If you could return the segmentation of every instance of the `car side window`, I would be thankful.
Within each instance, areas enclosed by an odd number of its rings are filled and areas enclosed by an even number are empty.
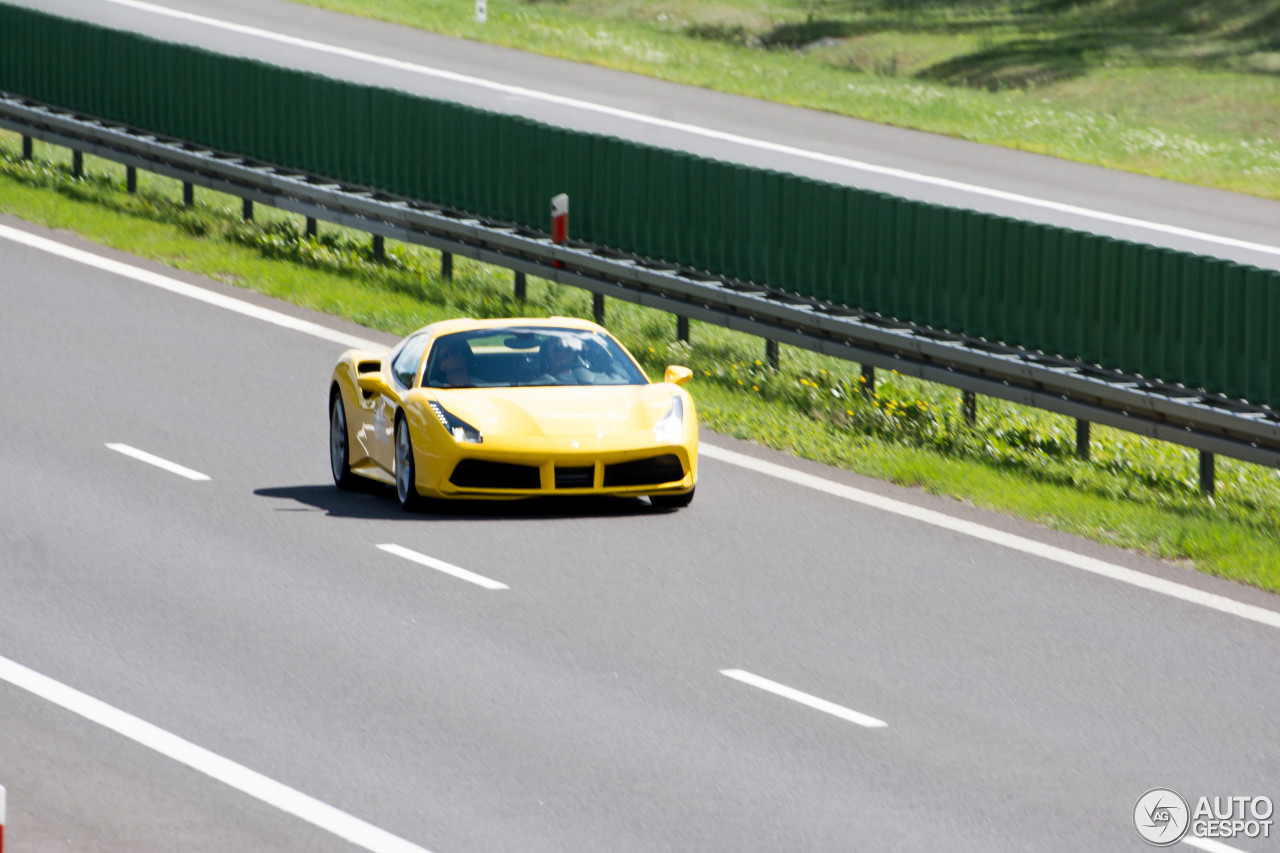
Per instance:
[[[408,389],[412,387],[415,378],[429,339],[428,335],[423,334],[413,337],[406,341],[394,358],[391,368],[392,375],[397,383],[403,388]]]

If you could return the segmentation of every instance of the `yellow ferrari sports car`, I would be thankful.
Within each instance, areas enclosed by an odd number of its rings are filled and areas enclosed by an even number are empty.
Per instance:
[[[667,366],[662,383],[652,383],[626,349],[601,326],[582,320],[559,317],[547,319],[449,320],[423,327],[388,351],[345,351],[333,371],[330,395],[330,449],[332,474],[338,487],[349,488],[362,477],[395,485],[400,504],[412,509],[424,498],[506,499],[537,496],[599,494],[648,497],[655,507],[683,507],[692,500],[696,483],[698,434],[694,402],[684,386],[693,375],[687,367]]]

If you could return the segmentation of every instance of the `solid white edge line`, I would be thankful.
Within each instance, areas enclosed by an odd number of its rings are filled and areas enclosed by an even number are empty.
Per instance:
[[[874,494],[703,442],[699,450],[707,457],[839,497],[1030,554],[1272,627],[1280,627],[1279,613],[1157,578],[1096,559]],[[386,349],[381,345],[304,321],[114,261],[15,229],[0,225],[0,238],[9,239],[27,246],[268,322],[328,340],[365,349]]]
[[[199,746],[130,714],[6,658],[0,656],[0,679],[106,728],[230,787],[374,853],[430,853],[423,848]]]
[[[1054,546],[852,487],[719,447],[700,443],[700,452],[707,457],[837,497],[1044,559],[1269,626],[1280,628],[1280,613],[1179,584]]]
[[[1241,850],[1212,839],[1205,839],[1187,834],[1181,841],[1182,844],[1213,853],[1245,853]]]
[[[1240,602],[1130,569],[1031,539],[917,506],[795,470],[721,447],[699,444],[699,450],[711,459],[734,465],[866,506],[887,512],[1017,551],[1145,589],[1275,628],[1280,628],[1280,613]]]
[[[867,728],[880,728],[888,726],[886,722],[765,678],[740,669],[719,670],[721,674],[735,680],[826,713]]]
[[[0,225],[0,237],[101,270],[111,274],[127,278],[282,327],[355,348],[382,350],[385,346],[366,339],[344,333],[270,309],[258,306],[134,266],[113,260],[8,226]]]
[[[477,585],[490,590],[501,590],[510,589],[507,585],[443,561],[395,544],[378,544],[377,548],[383,551]]]
[[[210,481],[210,476],[130,446],[125,444],[117,443],[106,443],[106,447],[114,451],[194,481]]]
[[[304,39],[134,0],[105,0],[112,3],[156,14],[307,49],[358,60],[398,70],[488,89],[505,94],[536,100],[770,152],[803,158],[828,164],[1058,212],[1210,243],[1280,256],[1280,248],[1190,229],[1101,211],[865,162],[646,115],[626,110],[493,81]]]

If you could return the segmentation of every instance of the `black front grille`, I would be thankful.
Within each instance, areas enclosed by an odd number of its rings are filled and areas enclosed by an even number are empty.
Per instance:
[[[511,489],[537,489],[541,487],[540,472],[537,467],[472,459],[464,459],[457,464],[450,478],[453,485],[463,488]]]
[[[681,480],[685,474],[679,459],[674,453],[605,466],[604,485],[608,487],[619,487],[661,484]]]
[[[557,467],[555,469],[555,488],[559,489],[578,488],[591,488],[594,484],[594,466],[578,467]]]

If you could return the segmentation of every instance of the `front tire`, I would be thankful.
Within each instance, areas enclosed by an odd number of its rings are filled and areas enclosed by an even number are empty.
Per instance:
[[[330,446],[331,470],[336,486],[341,489],[352,489],[357,485],[356,476],[350,469],[350,459],[349,436],[341,392],[335,388],[331,396],[330,415]]]
[[[397,497],[402,507],[408,511],[418,510],[424,503],[416,490],[416,467],[410,433],[407,421],[403,416],[397,419],[395,433],[395,474]]]
[[[693,489],[683,494],[673,494],[651,495],[650,500],[651,504],[656,508],[663,508],[676,509],[688,506],[691,502],[694,496],[695,490]]]

